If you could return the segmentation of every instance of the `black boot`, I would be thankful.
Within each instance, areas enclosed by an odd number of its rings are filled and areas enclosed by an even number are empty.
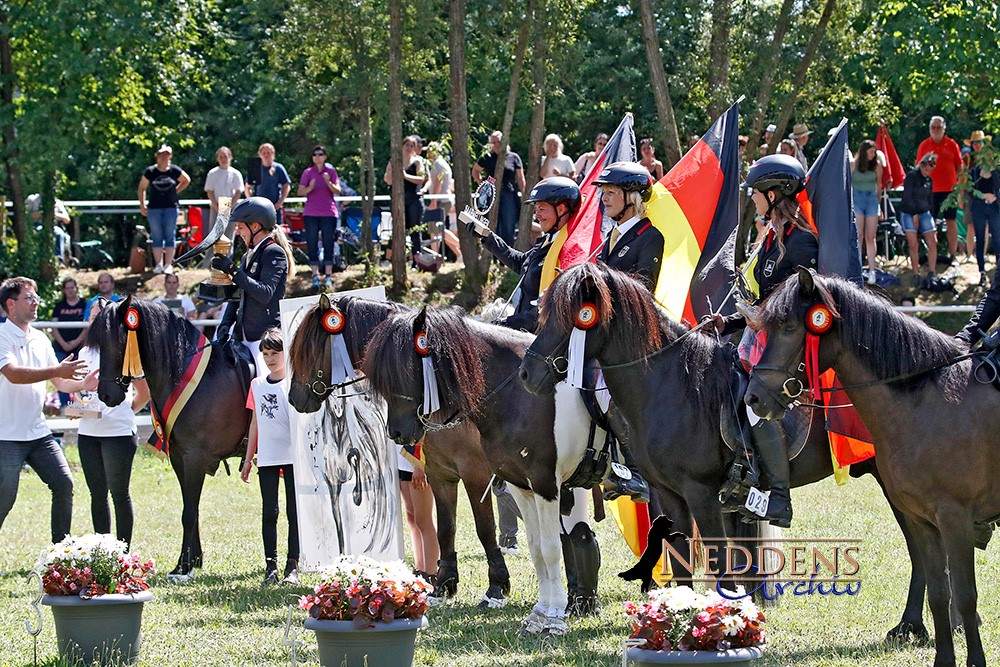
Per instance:
[[[980,340],[1000,317],[1000,270],[994,278],[993,284],[978,305],[974,315],[962,330],[955,337],[968,343],[970,347]]]
[[[789,527],[792,519],[792,509],[789,491],[789,464],[786,445],[779,425],[771,421],[761,420],[752,429],[757,453],[759,457],[762,471],[770,488],[770,494],[767,512],[764,518],[774,525],[785,528]]]
[[[607,477],[601,486],[604,490],[603,496],[605,500],[613,500],[621,496],[629,496],[633,502],[644,504],[650,501],[650,493],[648,483],[639,473],[629,450],[623,442],[619,441],[611,447],[612,453],[612,464]]]
[[[566,568],[568,595],[567,614],[573,616],[584,616],[598,613],[600,606],[598,595],[598,575],[601,562],[601,555],[594,531],[586,524],[581,522],[576,525],[569,534],[561,533],[564,560]]]

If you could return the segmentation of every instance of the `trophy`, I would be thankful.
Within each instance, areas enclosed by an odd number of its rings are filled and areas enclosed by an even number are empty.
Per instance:
[[[229,221],[232,198],[219,196],[218,201],[218,212],[215,223],[211,231],[205,236],[200,244],[176,259],[175,264],[206,251],[210,247],[213,253],[229,255],[232,249],[233,241],[224,235],[224,231]],[[198,297],[209,302],[220,302],[236,300],[239,289],[232,281],[231,277],[226,273],[213,268],[210,277],[198,285]]]
[[[494,177],[490,177],[482,181],[477,189],[473,198],[472,206],[467,206],[465,210],[459,213],[459,219],[464,222],[473,224],[479,236],[488,237],[491,232],[488,219],[486,217],[496,201],[497,192]]]

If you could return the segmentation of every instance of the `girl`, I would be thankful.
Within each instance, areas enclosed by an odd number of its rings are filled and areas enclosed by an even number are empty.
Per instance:
[[[299,544],[287,396],[285,382],[285,357],[280,329],[272,328],[265,331],[260,341],[260,350],[269,373],[266,377],[258,377],[253,380],[246,407],[253,411],[244,464],[241,470],[241,479],[248,484],[252,464],[256,454],[262,501],[262,532],[265,560],[264,586],[278,583],[277,556],[277,523],[279,512],[278,495],[279,477],[283,475],[285,490],[288,527],[287,558],[281,583],[295,585],[299,582],[298,568]]]
[[[875,284],[877,276],[875,263],[877,254],[876,235],[880,213],[880,207],[883,167],[874,141],[866,139],[861,144],[852,164],[852,184],[854,207],[860,247],[864,248],[868,259],[868,284]]]

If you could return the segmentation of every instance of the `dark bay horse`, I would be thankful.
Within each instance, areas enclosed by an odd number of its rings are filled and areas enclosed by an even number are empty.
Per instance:
[[[950,598],[960,614],[967,641],[967,665],[980,667],[986,664],[977,618],[977,593],[974,556],[975,541],[974,524],[993,522],[1000,516],[1000,485],[996,473],[997,454],[1000,450],[1000,395],[992,386],[974,381],[972,362],[965,357],[963,345],[917,320],[894,311],[888,303],[840,279],[815,275],[802,269],[771,295],[761,314],[761,323],[768,336],[765,353],[752,375],[746,401],[759,415],[775,419],[786,412],[789,400],[782,387],[791,378],[801,381],[797,369],[807,345],[807,333],[818,336],[818,370],[833,368],[874,439],[877,465],[888,495],[904,515],[923,563],[935,633],[936,652],[935,667],[951,667],[957,664],[949,614]],[[833,325],[824,333],[807,330],[807,315],[813,323],[824,308]]]
[[[169,460],[182,489],[183,508],[182,517],[183,535],[181,553],[172,575],[189,575],[192,569],[202,565],[203,557],[199,529],[199,504],[206,474],[214,474],[225,458],[241,456],[244,450],[242,445],[250,423],[250,413],[245,407],[247,394],[237,369],[226,360],[221,349],[202,349],[206,342],[197,328],[162,305],[129,296],[125,301],[109,305],[97,317],[89,329],[88,346],[99,349],[101,370],[98,389],[99,398],[110,407],[120,404],[125,399],[125,389],[131,378],[122,375],[127,340],[126,315],[132,310],[137,318],[135,334],[142,366],[151,394],[151,400],[160,416],[193,359],[197,353],[211,352],[203,374],[169,432]]]
[[[688,330],[657,307],[650,292],[627,275],[604,266],[587,263],[573,268],[558,276],[544,297],[540,330],[521,367],[521,378],[530,390],[545,394],[564,374],[565,367],[553,361],[566,355],[569,334],[584,302],[596,305],[599,321],[586,334],[585,358],[599,360],[612,396],[626,424],[628,441],[641,473],[659,492],[664,511],[674,522],[675,529],[690,536],[692,515],[702,535],[711,538],[734,537],[725,524],[718,493],[735,455],[724,442],[719,428],[722,413],[737,410],[730,383],[734,359],[729,346],[710,336]],[[816,424],[799,455],[791,461],[791,486],[803,486],[834,474],[826,432]],[[890,638],[927,635],[922,620],[924,582],[920,568],[913,567],[908,601],[901,622],[888,633]],[[852,466],[851,474],[875,473],[874,467],[867,462]],[[692,576],[681,563],[673,562],[676,577]],[[901,527],[910,547],[910,535],[901,522]]]
[[[510,579],[503,555],[498,546],[492,500],[479,501],[487,493],[491,477],[490,467],[480,443],[479,433],[471,423],[454,428],[427,433],[423,443],[427,476],[435,499],[438,539],[441,555],[434,596],[449,597],[456,593],[459,579],[455,541],[457,523],[458,481],[462,480],[470,501],[478,537],[485,551],[488,567],[489,586],[479,606],[495,608],[503,606],[510,589]],[[346,324],[343,334],[352,363],[360,369],[365,347],[376,328],[392,315],[409,310],[405,306],[387,301],[375,301],[354,297],[331,297],[322,294],[319,301],[305,313],[293,339],[289,355],[292,371],[289,401],[300,413],[316,413],[332,393],[358,391],[358,385],[334,385],[329,375],[332,366],[330,335],[322,326],[322,319],[334,306],[342,313]]]
[[[388,435],[400,443],[418,442],[426,433],[467,421],[477,426],[487,461],[495,473],[507,482],[524,520],[528,543],[539,586],[538,602],[521,627],[528,632],[558,635],[567,632],[565,617],[567,594],[563,583],[558,500],[561,481],[567,479],[582,459],[589,435],[590,418],[578,391],[561,384],[554,397],[539,397],[527,392],[516,379],[521,358],[534,337],[528,334],[472,320],[461,309],[428,307],[421,311],[395,314],[377,329],[365,352],[363,368],[374,390],[386,399],[388,406]],[[422,414],[424,381],[414,337],[426,333],[427,353],[433,362],[442,407],[431,415]]]

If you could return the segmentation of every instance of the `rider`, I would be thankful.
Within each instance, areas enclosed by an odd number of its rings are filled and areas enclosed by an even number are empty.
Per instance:
[[[642,164],[629,162],[616,162],[604,169],[594,183],[600,186],[605,212],[615,223],[598,258],[612,268],[632,274],[644,282],[651,291],[655,292],[660,272],[660,261],[663,254],[664,238],[645,215],[652,185],[649,172]],[[627,479],[622,477],[612,468],[605,482],[605,498],[610,500],[626,494],[638,502],[649,502],[649,485],[640,475],[625,444],[619,441],[619,450],[631,476]]]
[[[273,327],[280,327],[279,302],[285,295],[287,274],[295,269],[292,253],[282,229],[276,225],[275,205],[267,198],[255,196],[240,201],[231,211],[230,221],[248,249],[239,267],[230,255],[215,254],[211,263],[212,267],[228,274],[241,290],[239,301],[227,303],[216,337],[220,342],[232,338],[243,343],[255,361],[258,376],[266,375],[268,371],[259,350],[260,341],[264,332]]]
[[[987,334],[1000,317],[1000,269],[999,267],[990,287],[978,305],[974,314],[968,323],[955,337],[965,342],[970,348]],[[995,349],[997,345],[996,341],[983,342],[983,348]]]
[[[753,268],[753,276],[759,287],[758,304],[800,267],[816,268],[818,259],[818,238],[804,215],[795,196],[804,188],[805,173],[798,159],[785,155],[769,155],[753,163],[742,186],[746,187],[756,208],[757,215],[768,223],[756,263]],[[789,491],[789,464],[787,444],[777,423],[759,418],[748,408],[756,451],[771,490],[766,518],[774,525],[789,527],[792,517],[792,509]],[[727,335],[747,326],[744,316],[738,313],[724,318],[719,315],[707,316],[721,335]],[[757,332],[747,328],[740,346],[740,359],[748,369],[750,363],[744,351],[749,349]]]
[[[520,273],[522,278],[514,298],[514,313],[500,322],[504,326],[534,333],[538,322],[538,303],[543,268],[547,254],[557,233],[576,213],[581,202],[580,188],[569,178],[556,176],[540,180],[532,190],[527,201],[535,204],[535,219],[544,234],[526,253],[511,249],[495,232],[484,237],[479,234],[474,223],[466,223],[467,230],[479,238],[483,245],[507,267]],[[568,516],[561,516],[561,536],[569,593],[567,612],[578,615],[596,613],[599,609],[597,586],[601,557],[596,535],[588,523],[587,489],[574,489],[573,508]]]

